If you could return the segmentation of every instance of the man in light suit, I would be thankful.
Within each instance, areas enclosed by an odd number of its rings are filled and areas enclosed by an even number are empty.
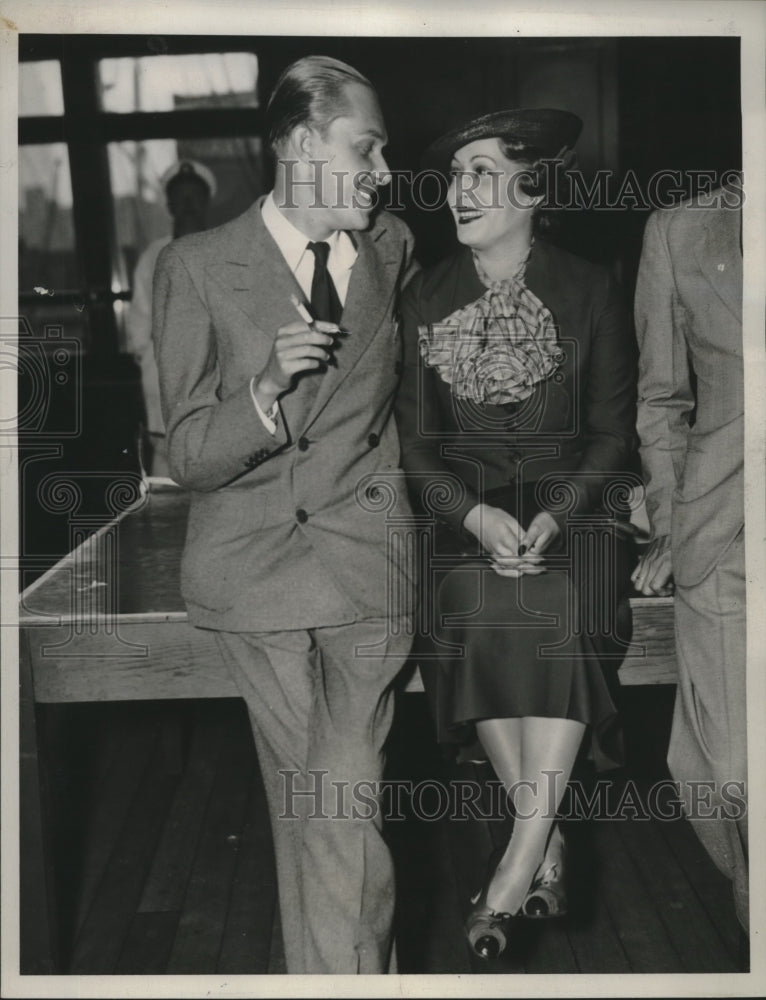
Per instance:
[[[719,869],[732,880],[737,917],[745,931],[748,926],[748,843],[745,810],[747,773],[746,746],[744,503],[741,188],[732,186],[652,215],[646,227],[635,302],[640,358],[638,421],[653,541],[633,575],[636,588],[646,594],[666,593],[672,575],[674,587],[678,686],[668,759],[671,774],[679,783],[710,782],[713,790],[708,802],[707,785],[696,814],[689,814],[696,832]]]
[[[413,585],[412,569],[387,546],[387,517],[407,519],[410,509],[398,484],[399,442],[390,411],[400,372],[397,294],[412,268],[412,237],[404,224],[384,211],[374,216],[374,187],[390,180],[383,154],[385,127],[374,89],[355,69],[328,57],[308,57],[286,69],[269,101],[270,142],[276,157],[275,189],[230,224],[173,242],[161,255],[155,276],[154,325],[171,476],[192,493],[182,569],[182,590],[193,624],[215,630],[224,657],[248,705],[272,819],[287,970],[291,973],[381,973],[396,968],[391,933],[394,899],[392,861],[381,834],[378,788],[393,708],[391,683],[410,652]]]

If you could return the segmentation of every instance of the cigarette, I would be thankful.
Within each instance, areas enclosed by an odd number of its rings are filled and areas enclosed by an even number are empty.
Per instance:
[[[639,543],[648,541],[650,537],[649,533],[644,529],[630,522],[626,522],[614,520],[613,524],[617,533],[626,536],[635,538]]]
[[[295,294],[291,293],[290,297],[291,301],[299,315],[310,328],[315,331],[314,323],[315,321],[308,310]],[[328,359],[327,364],[333,367],[337,367],[337,362],[334,356],[330,355]]]
[[[305,306],[294,293],[291,293],[290,298],[292,303],[300,316],[309,327],[314,323],[314,319]]]

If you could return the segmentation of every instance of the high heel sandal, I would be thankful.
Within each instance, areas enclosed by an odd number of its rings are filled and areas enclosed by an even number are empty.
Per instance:
[[[473,952],[479,957],[485,960],[496,959],[506,948],[508,939],[507,926],[512,917],[510,913],[494,911],[487,904],[488,890],[497,866],[503,855],[504,851],[495,851],[490,858],[483,888],[470,900],[473,905],[465,924],[465,932]]]
[[[533,919],[545,919],[564,916],[567,912],[567,900],[565,878],[566,847],[561,829],[557,826],[551,831],[543,861],[536,872],[522,906],[515,915]],[[492,910],[487,904],[488,889],[504,851],[494,851],[488,865],[487,875],[482,889],[471,900],[473,906],[465,925],[465,931],[472,949],[477,956],[486,960],[495,959],[504,952],[508,941],[508,925],[513,918],[514,914]]]
[[[559,827],[554,827],[548,843],[543,861],[536,873],[521,910],[522,915],[530,919],[544,919],[563,916],[567,913],[567,900],[565,878],[565,864],[566,850],[563,834]],[[553,836],[558,828],[558,837]]]

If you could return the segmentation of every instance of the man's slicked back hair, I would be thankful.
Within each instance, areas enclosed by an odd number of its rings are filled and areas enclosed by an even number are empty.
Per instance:
[[[304,123],[315,129],[324,136],[331,122],[344,114],[347,106],[346,89],[350,84],[361,84],[375,91],[371,83],[355,69],[342,61],[326,56],[308,56],[293,63],[282,73],[268,102],[266,115],[269,145],[277,155],[281,146],[295,127]]]

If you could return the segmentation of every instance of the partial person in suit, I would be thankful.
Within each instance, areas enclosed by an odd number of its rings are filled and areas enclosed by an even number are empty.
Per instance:
[[[268,103],[269,139],[276,158],[275,188],[240,217],[217,229],[176,241],[162,252],[156,271],[154,325],[172,477],[192,494],[182,569],[182,590],[193,624],[216,631],[221,652],[247,704],[271,812],[288,973],[384,973],[396,969],[392,933],[394,878],[377,800],[393,706],[391,684],[410,651],[414,569],[387,548],[386,516],[409,517],[408,500],[390,487],[391,510],[376,500],[376,486],[400,477],[398,438],[391,411],[400,368],[398,293],[412,268],[412,237],[403,222],[375,208],[375,187],[391,180],[382,150],[388,139],[374,88],[355,68],[318,55],[300,60],[283,72]],[[391,591],[404,596],[398,606],[388,603]]]
[[[627,593],[634,555],[616,516],[615,491],[629,491],[635,444],[635,347],[629,316],[610,271],[559,249],[542,237],[539,210],[555,188],[551,165],[566,166],[583,123],[571,112],[553,109],[511,109],[483,115],[446,134],[432,146],[428,159],[450,173],[449,202],[461,247],[444,261],[414,276],[402,299],[406,365],[397,405],[404,466],[416,504],[434,517],[433,550],[451,563],[421,579],[425,607],[433,606],[421,669],[436,719],[438,739],[465,760],[490,760],[516,815],[510,842],[492,859],[465,926],[469,943],[480,958],[495,958],[506,946],[514,917],[541,918],[563,915],[567,908],[563,830],[555,817],[585,736],[600,767],[621,763],[620,729],[610,687],[631,634]]]
[[[632,576],[637,589],[648,596],[664,593],[673,584],[678,683],[668,758],[671,775],[680,783],[709,782],[713,790],[710,805],[690,817],[695,831],[720,870],[732,880],[737,916],[744,930],[749,927],[748,854],[747,818],[742,807],[733,811],[728,798],[744,803],[747,774],[745,664],[746,608],[744,546],[744,395],[742,321],[741,187],[731,186],[651,215],[646,226],[635,298],[636,327],[640,351],[638,423],[653,539]]]
[[[152,290],[155,266],[160,253],[172,240],[207,229],[207,215],[210,202],[216,195],[217,186],[214,174],[203,164],[187,158],[174,163],[162,174],[161,185],[165,193],[167,209],[172,219],[172,233],[154,240],[144,249],[137,262],[132,283],[132,295],[126,316],[127,349],[134,357],[140,367],[145,421],[144,435],[142,439],[142,463],[147,473],[156,476],[168,476],[166,435],[160,402],[159,376],[152,341]]]

